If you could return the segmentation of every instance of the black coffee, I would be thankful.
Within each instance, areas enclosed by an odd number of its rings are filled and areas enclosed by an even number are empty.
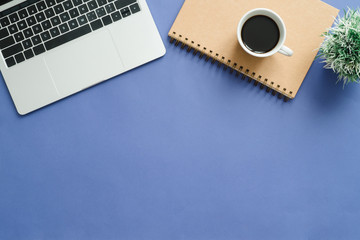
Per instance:
[[[258,53],[266,53],[270,51],[275,48],[279,41],[280,36],[280,32],[278,27],[276,23],[270,18],[266,16],[262,15],[258,15],[252,17],[246,21],[242,28],[241,35],[243,41],[246,47],[253,52]]]

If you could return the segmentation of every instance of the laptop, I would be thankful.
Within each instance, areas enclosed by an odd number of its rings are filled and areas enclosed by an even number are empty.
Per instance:
[[[17,110],[20,115],[24,115],[59,100],[160,57],[164,55],[166,51],[163,43],[145,0],[4,0],[0,0],[0,69]]]

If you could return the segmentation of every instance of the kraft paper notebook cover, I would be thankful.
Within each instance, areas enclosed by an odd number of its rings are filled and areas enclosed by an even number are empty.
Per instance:
[[[224,68],[229,68],[248,77],[255,80],[254,85],[260,84],[261,88],[267,87],[267,91],[273,90],[279,93],[287,98],[294,99],[314,59],[323,40],[321,36],[333,23],[339,11],[335,8],[319,0],[303,0],[299,1],[287,0],[186,0],[169,33],[171,42],[181,43],[182,48],[187,47],[188,51],[194,50],[194,54],[200,52],[200,57],[206,56],[206,60],[212,59],[212,63],[225,64]],[[262,59],[248,55],[240,46],[237,39],[237,25],[243,14],[255,8],[268,8],[278,13],[284,21],[287,29],[287,36],[285,44],[294,51],[294,55],[289,58],[278,53],[268,58]]]

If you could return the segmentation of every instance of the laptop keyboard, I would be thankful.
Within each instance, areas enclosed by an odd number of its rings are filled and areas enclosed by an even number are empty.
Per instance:
[[[11,67],[35,56],[43,53],[98,29],[127,17],[140,11],[140,8],[136,0],[38,0],[30,0],[6,10],[0,13],[0,48],[3,56],[8,67]]]

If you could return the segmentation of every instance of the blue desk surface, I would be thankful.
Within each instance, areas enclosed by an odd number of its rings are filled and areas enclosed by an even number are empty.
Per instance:
[[[360,239],[360,106],[360,86],[352,85],[345,88],[335,84],[337,77],[317,61],[313,64],[296,99],[290,103],[285,103],[254,87],[169,44],[167,34],[181,6],[183,1],[149,0],[149,5],[167,49],[165,57],[24,117],[17,115],[4,82],[0,80],[0,240],[25,239],[101,239],[188,240],[237,239],[282,240],[297,239],[330,240],[334,239],[349,240]],[[325,0],[337,8],[357,7],[358,1]]]

